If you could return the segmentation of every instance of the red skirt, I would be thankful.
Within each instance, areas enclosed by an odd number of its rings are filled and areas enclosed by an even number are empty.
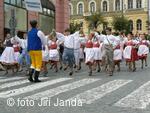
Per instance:
[[[128,62],[133,62],[139,60],[139,57],[137,53],[137,49],[136,48],[132,48],[131,53],[131,59],[127,59]]]
[[[147,54],[139,56],[139,59],[147,59]]]

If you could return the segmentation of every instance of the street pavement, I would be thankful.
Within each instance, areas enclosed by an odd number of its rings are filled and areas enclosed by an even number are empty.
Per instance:
[[[41,73],[40,79],[43,81],[40,83],[32,83],[28,82],[27,78],[24,74],[24,72],[20,72],[16,74],[11,74],[11,72],[7,75],[4,76],[2,70],[0,73],[0,113],[150,113],[150,66],[141,69],[140,60],[137,64],[137,68],[136,72],[128,72],[127,67],[122,63],[120,72],[115,71],[114,76],[110,77],[104,72],[99,72],[101,73],[94,72],[92,76],[88,76],[88,68],[85,66],[78,72],[71,76],[68,75],[68,72],[60,71],[55,74],[53,70],[49,70],[48,77],[43,77]],[[150,56],[148,61],[150,64]],[[59,104],[56,102],[59,101]]]

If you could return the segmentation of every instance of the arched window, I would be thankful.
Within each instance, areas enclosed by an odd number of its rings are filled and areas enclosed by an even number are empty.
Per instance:
[[[78,6],[78,14],[82,15],[83,13],[83,4],[81,2]]]
[[[138,19],[137,22],[137,30],[142,30],[142,20]]]
[[[142,8],[142,1],[140,0],[136,0],[136,8]]]
[[[95,12],[96,11],[95,4],[96,3],[92,2],[90,4],[90,10],[91,12]]]
[[[115,3],[115,10],[118,11],[120,10],[120,0],[116,0]]]
[[[128,0],[128,9],[133,9],[133,0]]]
[[[107,7],[107,1],[104,1],[103,4],[103,12],[107,12],[108,8]]]
[[[72,15],[72,7],[73,6],[69,5],[69,14]]]
[[[129,20],[129,27],[130,31],[133,31],[133,21],[131,20]]]

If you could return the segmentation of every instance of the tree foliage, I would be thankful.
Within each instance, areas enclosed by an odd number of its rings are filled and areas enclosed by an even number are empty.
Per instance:
[[[89,22],[89,27],[92,28],[97,28],[99,25],[104,23],[105,22],[103,17],[102,14],[98,13],[94,13],[90,16],[85,17],[85,20]]]
[[[72,22],[74,23],[70,23],[70,25],[69,29],[71,34],[72,34],[78,30],[79,30],[79,29],[81,26],[81,24],[76,23]]]
[[[116,16],[114,17],[113,18],[113,22],[112,23],[114,30],[119,31],[131,32],[130,31],[129,23],[128,19],[123,16]]]

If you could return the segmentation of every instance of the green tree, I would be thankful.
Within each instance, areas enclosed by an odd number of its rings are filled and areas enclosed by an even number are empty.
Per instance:
[[[79,29],[81,26],[81,24],[76,23],[72,22],[71,24],[70,22],[70,26],[69,29],[71,34],[75,33],[78,29],[79,31]]]
[[[86,16],[85,19],[85,20],[89,22],[89,27],[92,28],[96,28],[96,30],[99,25],[104,23],[105,22],[103,17],[101,13],[94,13],[90,16]]]
[[[123,16],[114,16],[113,19],[113,23],[112,21],[113,28],[117,31],[123,31],[127,33],[128,32],[130,32],[130,28],[128,19]]]

